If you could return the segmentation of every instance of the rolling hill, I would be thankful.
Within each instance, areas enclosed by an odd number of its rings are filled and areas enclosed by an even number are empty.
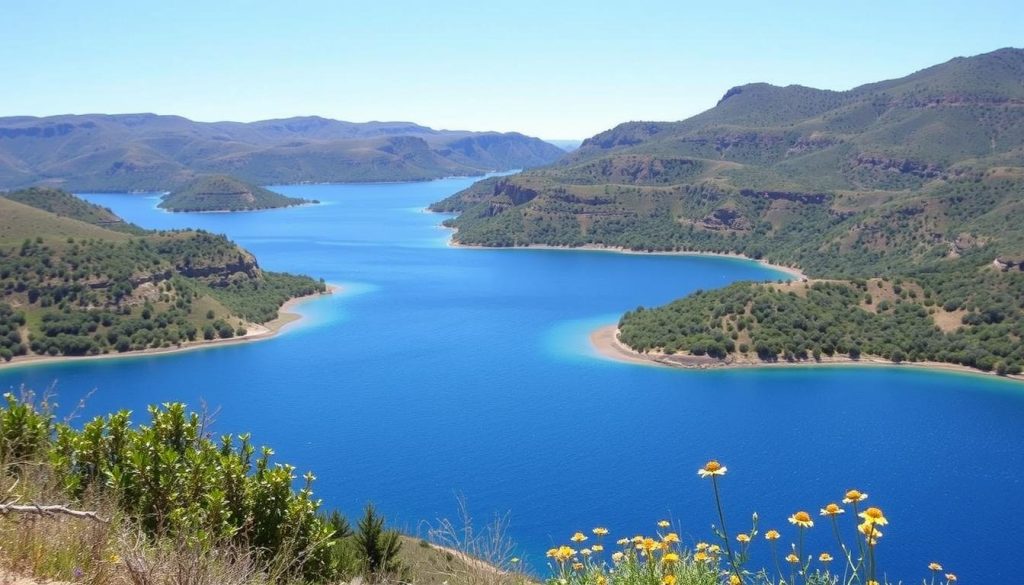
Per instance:
[[[90,355],[175,347],[199,341],[230,338],[247,333],[246,328],[275,319],[279,308],[287,299],[325,291],[325,285],[308,277],[263,271],[252,255],[222,236],[199,231],[147,231],[125,223],[108,211],[90,203],[70,204],[67,193],[35,190],[29,194],[16,192],[0,198],[0,361],[30,355]],[[39,207],[52,207],[61,211],[61,216]],[[24,199],[34,202],[38,207],[18,202]]]
[[[148,114],[101,115],[95,114],[43,117],[0,117],[0,188],[13,189],[35,185],[50,185],[72,190],[174,190],[201,174],[228,174],[256,184],[425,180],[454,175],[479,175],[489,171],[534,167],[551,163],[565,152],[542,140],[515,133],[474,132],[437,130],[406,122],[353,123],[316,117],[293,118],[246,123],[230,122],[200,123],[180,117]]]
[[[223,211],[244,211],[272,209],[312,203],[305,199],[288,197],[260,187],[224,175],[209,175],[196,178],[185,186],[164,196],[158,207],[171,211],[180,212]]]
[[[459,213],[445,224],[458,229],[455,240],[466,245],[511,246],[542,244],[570,246],[593,245],[641,250],[736,252],[779,264],[800,266],[810,277],[853,282],[848,290],[800,296],[795,306],[759,296],[758,290],[718,297],[688,298],[669,308],[628,314],[620,327],[633,348],[704,353],[710,344],[719,355],[753,352],[753,343],[736,343],[753,330],[771,338],[760,353],[764,361],[783,356],[801,360],[824,349],[870,347],[889,357],[947,361],[987,369],[1020,370],[1024,357],[1019,342],[1024,316],[1022,261],[1024,257],[1024,233],[1020,220],[1024,207],[1024,49],[1003,49],[986,54],[952,60],[901,78],[838,91],[757,83],[731,88],[713,108],[680,122],[628,122],[591,138],[557,163],[509,177],[489,179],[432,206],[434,211]],[[878,278],[907,280],[881,312],[891,311],[892,320],[866,319],[831,331],[829,339],[794,334],[787,320],[769,333],[766,324],[783,311],[801,315],[803,326],[836,314],[836,306],[877,314],[880,307],[855,303],[867,293],[862,282]],[[945,327],[928,347],[914,342],[907,324],[918,318]],[[749,333],[740,336],[737,324],[760,299],[772,307],[742,327]],[[895,332],[885,344],[874,338],[889,326]]]

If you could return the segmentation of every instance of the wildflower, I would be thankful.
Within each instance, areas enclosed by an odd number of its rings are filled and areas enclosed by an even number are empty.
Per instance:
[[[592,530],[592,532],[597,536],[604,536],[608,534],[608,529],[603,527],[597,527]]]
[[[711,460],[706,463],[704,467],[698,470],[698,475],[703,478],[714,476],[724,476],[727,470],[726,466],[722,466],[717,460]]]
[[[644,537],[642,536],[637,535],[632,538],[632,542],[635,544],[641,543],[644,541]]]
[[[117,563],[121,560],[119,556],[116,553],[111,555],[109,558],[109,562],[112,563]]]
[[[741,585],[742,581],[741,580],[736,574],[731,574],[729,578],[729,585]]]
[[[741,543],[745,544],[750,542],[750,537],[749,535],[745,533],[740,533],[742,534],[737,535],[736,540],[740,542]]]
[[[584,557],[588,557],[592,554],[592,550],[588,548],[583,548],[580,552]]]
[[[802,528],[808,528],[813,527],[813,521],[808,513],[804,511],[799,511],[789,517],[789,522]]]
[[[604,546],[600,544],[596,544],[591,547],[591,548],[593,552],[600,552],[604,550]]]
[[[567,546],[562,546],[548,551],[549,555],[555,558],[559,562],[564,562],[575,555],[577,551]]]
[[[705,562],[711,559],[706,552],[702,551],[697,551],[693,557],[694,561],[701,562]]]
[[[698,542],[695,547],[697,551],[703,551],[707,550],[709,546],[708,543],[704,542]]]
[[[665,575],[661,581],[662,585],[676,585],[676,577],[673,575]]]
[[[868,544],[872,546],[876,544],[878,540],[883,536],[882,532],[876,528],[874,524],[870,522],[866,522],[858,525],[858,531],[866,537]]]
[[[876,507],[868,507],[865,511],[860,513],[859,516],[864,519],[865,523],[884,525],[888,523],[882,511]]]
[[[612,559],[614,563],[620,563],[623,559],[625,555],[621,552],[616,552],[612,554]]]
[[[600,574],[597,578],[597,585],[605,585],[607,584],[607,580],[605,576]]]
[[[828,553],[821,553],[819,556],[819,561],[823,563],[828,563],[832,561],[833,557]]]
[[[943,570],[943,568],[940,563],[935,562],[931,562],[928,566],[929,571],[938,572]]]
[[[829,503],[828,505],[820,510],[820,515],[825,516],[829,516],[834,517],[845,512],[841,507],[834,503]]]
[[[841,502],[848,504],[857,503],[867,499],[868,495],[859,491],[855,489],[852,489],[847,491],[844,498]]]
[[[667,528],[670,526],[670,522],[666,520],[659,520],[657,524],[659,528]]]
[[[796,554],[793,553],[789,553],[785,558],[786,561],[793,564],[799,563],[800,561],[799,556],[798,558]]]
[[[621,546],[625,546],[629,544],[630,543],[630,539],[626,538],[622,538],[618,540],[617,539],[617,544]]]
[[[955,582],[957,581],[957,577],[955,574],[951,573],[947,573],[946,575],[945,573],[945,577],[948,582]]]
[[[868,580],[865,585],[880,585],[878,581],[876,580]]]
[[[655,541],[651,538],[646,538],[643,542],[637,545],[637,548],[641,548],[644,552],[649,553],[656,549],[660,548],[660,544]]]
[[[558,548],[552,548],[547,551],[546,555],[548,558],[552,558],[556,556],[558,552]]]
[[[575,562],[572,566],[573,570],[580,571],[584,568],[583,564],[579,562]]]
[[[517,557],[512,557],[509,562],[512,564],[516,564],[520,562],[520,559]]]
[[[667,543],[676,543],[680,542],[680,538],[676,533],[672,532],[665,535],[662,540]]]
[[[721,548],[716,544],[714,544],[709,546],[707,550],[711,554],[718,554],[721,552]]]
[[[582,542],[587,540],[587,536],[585,535],[581,532],[577,532],[571,537],[570,541],[571,540],[574,542]]]
[[[673,563],[678,562],[680,558],[678,554],[673,552],[671,552],[664,555],[663,560],[666,563]]]
[[[780,533],[773,529],[769,529],[765,534],[765,538],[770,541],[776,540],[780,537]]]

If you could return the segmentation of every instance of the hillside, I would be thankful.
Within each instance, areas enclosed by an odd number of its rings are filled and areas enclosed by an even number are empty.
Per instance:
[[[19,203],[18,199],[34,200],[36,193],[13,193],[10,198],[0,198],[0,361],[22,356],[91,355],[174,347],[195,342],[230,338],[247,333],[247,328],[276,319],[279,307],[289,299],[325,291],[325,285],[307,277],[262,271],[251,254],[221,236],[199,231],[117,231]],[[46,192],[44,201],[60,201],[71,195]],[[100,212],[95,207],[83,209],[89,218]]]
[[[124,221],[110,210],[88,202],[62,190],[49,188],[31,188],[9,193],[0,193],[0,196],[59,216],[77,220],[107,229],[128,233],[138,234],[143,231],[139,227]],[[39,233],[26,230],[24,237],[33,237]],[[6,222],[10,227],[14,222]]]
[[[1001,363],[1011,369],[1024,363],[1024,356],[1005,347],[1018,345],[1024,303],[1019,296],[1024,237],[1019,220],[1024,201],[1024,49],[1004,49],[987,54],[953,60],[904,77],[837,92],[797,86],[745,85],[730,89],[714,108],[681,122],[631,122],[594,136],[556,164],[510,177],[485,180],[431,208],[461,214],[445,224],[458,229],[455,239],[462,244],[498,246],[541,244],[576,246],[591,244],[642,250],[737,252],[783,265],[797,265],[812,277],[833,279],[906,278],[934,305],[950,307],[956,325],[941,333],[951,339],[959,330],[994,341],[977,350],[926,351],[901,345],[899,353],[990,369]],[[637,349],[669,348],[685,353],[691,350],[677,333],[653,334],[645,324],[644,336],[623,338]],[[710,317],[724,317],[713,303],[697,306],[687,300],[688,319],[695,309],[706,318],[700,332],[705,337],[736,333]],[[799,306],[805,324],[814,313],[832,314],[837,308]],[[622,323],[624,333],[640,320],[633,312]],[[734,307],[735,318],[750,308]],[[669,313],[650,314],[651,323]]]
[[[228,176],[220,175],[198,177],[183,187],[164,196],[158,207],[171,211],[182,212],[217,211],[247,211],[279,208],[312,203],[305,199],[288,197]]]
[[[405,122],[354,123],[315,117],[294,118],[246,123],[229,122],[203,123],[179,117],[148,114],[103,115],[93,114],[39,118],[25,116],[0,118],[0,188],[12,189],[43,184],[79,191],[169,190],[178,189],[200,174],[227,174],[259,185],[311,182],[357,182],[426,180],[455,175],[479,175],[492,171],[534,167],[551,163],[565,153],[550,143],[516,133],[473,132],[437,130]]]

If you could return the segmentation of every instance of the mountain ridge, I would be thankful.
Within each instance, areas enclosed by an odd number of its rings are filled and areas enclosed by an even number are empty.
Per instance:
[[[137,114],[89,114],[40,117],[20,116],[0,118],[0,188],[12,189],[40,185],[56,186],[76,190],[173,190],[201,174],[227,174],[255,183],[394,181],[425,180],[454,175],[481,175],[489,171],[518,169],[548,164],[564,154],[563,150],[541,140],[516,133],[437,130],[409,122],[377,122],[355,123],[313,116],[266,120],[254,122],[195,122],[179,115]]]

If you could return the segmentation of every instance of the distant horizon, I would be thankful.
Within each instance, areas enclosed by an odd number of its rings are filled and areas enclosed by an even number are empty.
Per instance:
[[[869,2],[849,11],[810,2],[792,2],[782,6],[743,2],[728,6],[680,5],[664,0],[639,0],[628,11],[599,10],[579,0],[556,4],[527,0],[509,6],[454,3],[436,7],[401,1],[378,6],[341,6],[325,0],[309,0],[286,6],[255,5],[239,0],[145,5],[116,0],[99,5],[57,0],[42,4],[16,3],[4,8],[10,30],[0,39],[0,52],[13,57],[0,61],[0,77],[13,89],[0,95],[0,115],[52,116],[84,112],[155,112],[203,122],[263,120],[294,117],[307,113],[344,121],[407,120],[433,128],[521,133],[553,140],[581,140],[630,120],[680,121],[713,107],[730,87],[759,82],[841,91],[872,82],[901,77],[933,65],[1021,44],[1024,14],[1012,1],[992,0],[968,8],[953,1],[899,3]]]

